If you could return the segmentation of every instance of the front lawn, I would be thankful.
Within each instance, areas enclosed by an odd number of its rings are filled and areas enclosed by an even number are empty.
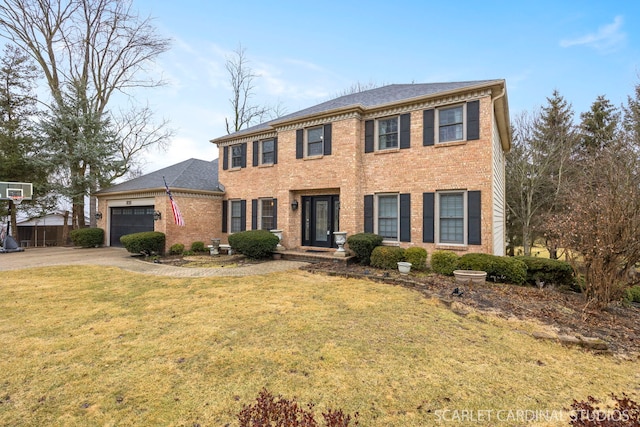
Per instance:
[[[363,280],[329,277],[300,271],[252,277],[176,279],[143,275],[105,267],[59,267],[4,272],[0,290],[0,425],[135,425],[234,426],[243,404],[252,403],[263,387],[276,394],[315,404],[318,411],[340,408],[349,413],[359,412],[362,426],[406,426],[443,425],[514,425],[513,419],[498,420],[498,411],[538,411],[541,422],[546,414],[569,419],[563,408],[590,395],[602,398],[625,392],[637,398],[640,379],[637,363],[599,356],[537,340],[526,333],[543,327],[475,313],[462,317],[416,291]],[[466,411],[477,418],[467,422],[442,421]],[[549,422],[528,425],[559,425],[556,418]]]

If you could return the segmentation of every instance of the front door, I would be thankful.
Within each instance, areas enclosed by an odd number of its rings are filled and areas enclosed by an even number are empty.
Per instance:
[[[339,196],[335,195],[330,195],[326,196],[302,196],[302,213],[303,219],[302,242],[303,246],[329,247],[335,247],[333,232],[339,230]]]

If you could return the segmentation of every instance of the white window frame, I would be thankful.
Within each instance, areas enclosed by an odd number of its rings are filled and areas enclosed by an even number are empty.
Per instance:
[[[242,167],[242,156],[243,158],[242,149],[242,144],[235,144],[230,146],[230,152],[231,150],[230,157],[231,162],[230,167],[230,169],[238,169]],[[238,148],[240,151],[240,157],[239,155],[240,164],[236,166],[234,164],[234,158],[238,158],[234,156],[234,148]]]
[[[274,228],[268,229],[263,228],[263,202],[266,202],[271,201],[272,203],[272,210],[273,208],[273,204],[274,198],[259,198],[258,201],[258,210],[257,214],[258,222],[257,226],[260,230],[264,229],[269,231]],[[273,213],[271,217],[272,219],[272,223],[273,221]]]
[[[240,199],[231,199],[233,200],[229,200],[229,231],[230,233],[234,233],[242,231],[242,207],[241,203],[242,203]],[[234,217],[233,212],[233,207],[236,203],[238,204],[240,213],[239,217]],[[234,229],[233,224],[234,226],[234,218],[239,218],[239,227],[238,229]]]
[[[316,126],[305,128],[304,135],[304,157],[319,157],[324,155],[324,125]],[[321,131],[320,143],[322,148],[319,154],[309,154],[309,132],[316,129],[320,129]],[[313,143],[318,143],[317,141]]]
[[[435,238],[436,244],[451,246],[468,246],[468,194],[467,190],[447,190],[445,191],[437,191],[436,194],[434,211],[435,223]],[[440,225],[441,219],[440,201],[442,195],[449,195],[452,194],[461,194],[463,198],[463,242],[442,242],[441,239]]]
[[[467,137],[467,103],[460,103],[462,104],[457,104],[438,107],[435,111],[434,123],[435,131],[435,144],[443,143],[442,144],[459,142],[466,141]],[[462,138],[460,139],[444,141],[440,141],[440,111],[445,110],[462,107]]]
[[[395,116],[391,116],[383,117],[375,119],[374,126],[374,151],[398,150],[400,145],[400,114]],[[392,120],[390,119],[396,119],[397,123],[397,143],[395,147],[390,147],[380,148],[380,138],[379,125],[380,121]]]
[[[275,164],[275,153],[276,149],[275,142],[275,138],[271,138],[269,139],[261,140],[258,145],[259,147],[258,164],[261,165],[271,165]],[[266,143],[267,142],[272,142],[273,144],[273,158],[271,162],[264,162],[264,143]]]
[[[392,196],[396,198],[397,207],[396,208],[397,215],[396,220],[396,238],[383,237],[383,242],[392,243],[398,243],[400,238],[400,193],[390,192],[392,193],[378,193],[374,195],[374,233],[380,235],[379,230],[379,201],[381,197],[388,197]]]

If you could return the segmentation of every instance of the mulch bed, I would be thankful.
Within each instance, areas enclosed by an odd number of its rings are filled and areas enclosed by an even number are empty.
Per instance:
[[[604,310],[598,310],[588,306],[583,294],[552,288],[527,287],[488,282],[482,285],[458,286],[453,278],[434,274],[412,273],[404,277],[395,271],[386,271],[359,265],[327,262],[313,264],[303,267],[307,271],[345,277],[362,278],[398,285],[417,290],[429,297],[436,297],[456,301],[480,311],[490,312],[505,318],[515,317],[522,320],[535,319],[554,328],[558,334],[579,335],[586,337],[598,338],[606,342],[612,352],[636,358],[640,355],[640,308],[636,305],[617,305]],[[456,287],[463,292],[462,296],[451,295]]]

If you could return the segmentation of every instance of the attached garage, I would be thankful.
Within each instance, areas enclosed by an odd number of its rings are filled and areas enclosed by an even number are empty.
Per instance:
[[[111,246],[121,246],[120,241],[121,236],[134,233],[150,231],[154,231],[154,206],[121,207],[111,207],[110,210],[111,225],[110,230],[110,238]]]

